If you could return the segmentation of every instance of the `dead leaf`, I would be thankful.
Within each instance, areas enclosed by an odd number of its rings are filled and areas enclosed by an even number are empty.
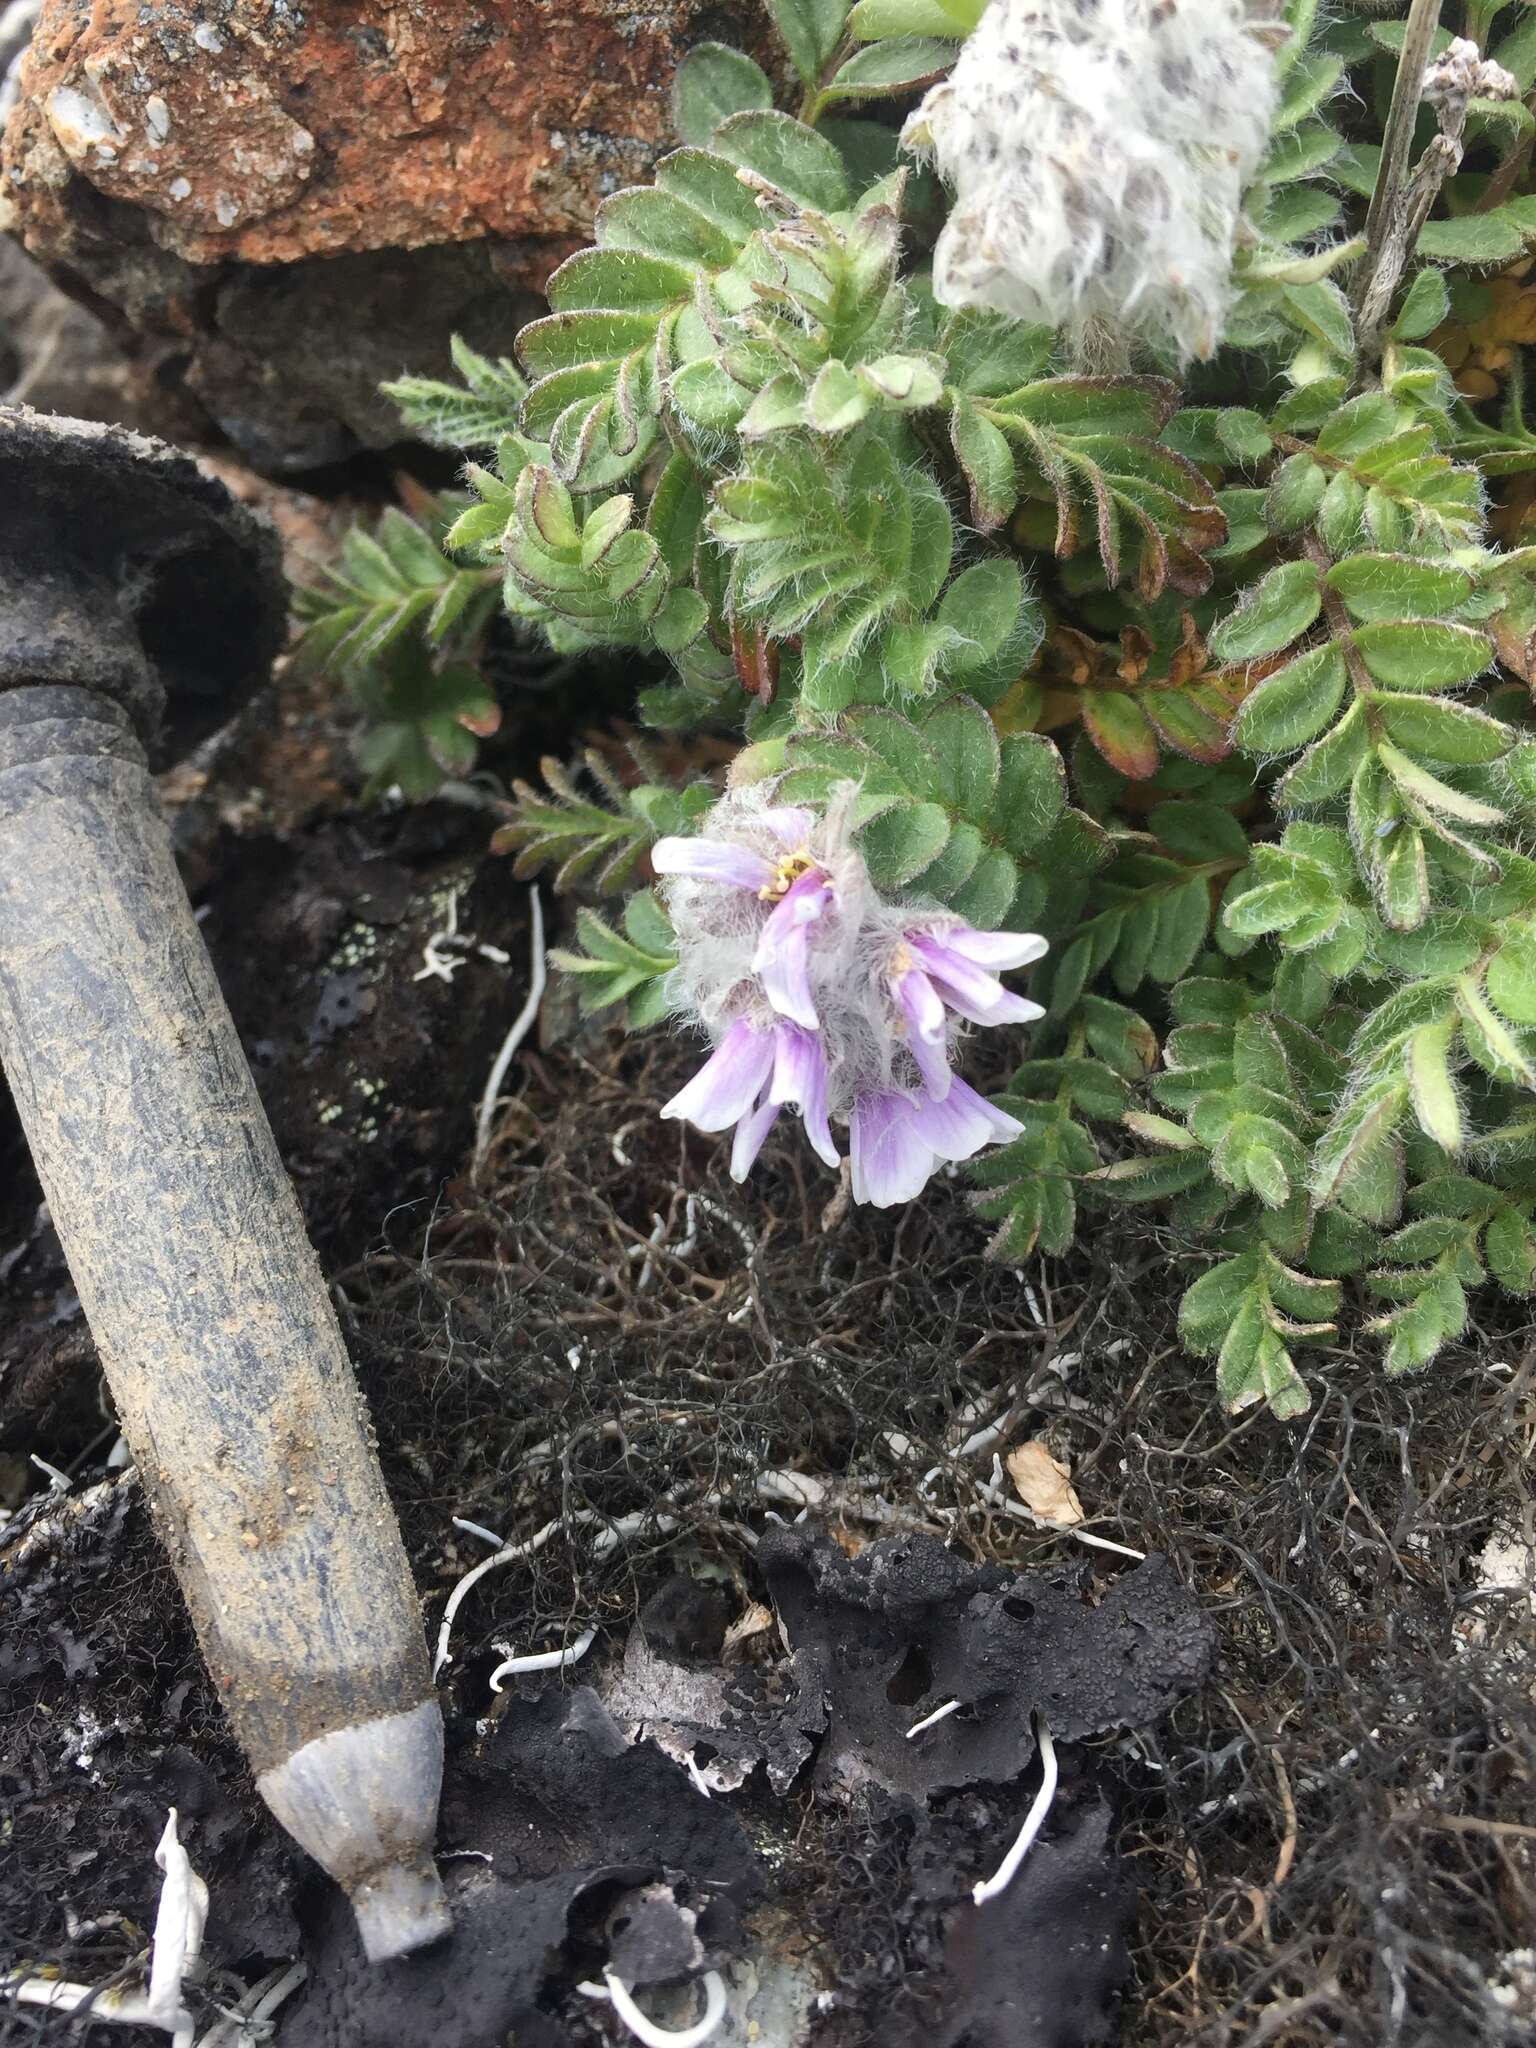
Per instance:
[[[1023,1503],[1042,1521],[1054,1527],[1069,1528],[1081,1523],[1085,1514],[1070,1480],[1070,1466],[1054,1457],[1043,1440],[1033,1440],[1013,1449],[1006,1458],[1006,1468]]]
[[[760,1640],[765,1636],[776,1638],[776,1624],[772,1611],[761,1603],[750,1601],[740,1616],[727,1628],[722,1649],[722,1660],[726,1665],[751,1659],[765,1654],[770,1646]]]

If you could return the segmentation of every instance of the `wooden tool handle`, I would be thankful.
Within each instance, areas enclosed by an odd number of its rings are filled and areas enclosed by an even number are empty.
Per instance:
[[[55,685],[0,691],[0,1054],[126,1435],[232,1723],[259,1775],[281,1770],[298,1751],[337,1732],[404,1716],[442,1742],[432,1690],[415,1590],[331,1302],[227,1007],[187,900],[141,750],[122,710],[94,691]],[[439,1788],[399,1788],[420,1810],[389,1818],[390,1854],[429,1852]],[[403,1773],[431,1776],[430,1755]],[[349,1886],[366,1873],[334,1869]]]

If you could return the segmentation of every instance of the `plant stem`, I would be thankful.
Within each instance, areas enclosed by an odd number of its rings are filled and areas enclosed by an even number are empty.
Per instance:
[[[1358,311],[1371,293],[1397,216],[1420,105],[1429,55],[1439,20],[1442,0],[1412,0],[1383,139],[1381,158],[1365,226],[1366,254],[1356,281],[1354,303]]]
[[[1504,202],[1510,195],[1530,161],[1533,147],[1533,136],[1527,135],[1505,157],[1492,174],[1484,191],[1473,210],[1479,214],[1489,212]]]
[[[1366,222],[1368,269],[1379,251],[1386,229],[1386,219],[1405,174],[1422,95],[1424,77],[1441,9],[1441,0],[1412,0],[1387,120],[1384,129],[1380,164]]]
[[[855,46],[851,38],[844,36],[828,59],[815,83],[806,87],[797,118],[806,125],[815,127],[827,105],[827,92],[833,78]]]

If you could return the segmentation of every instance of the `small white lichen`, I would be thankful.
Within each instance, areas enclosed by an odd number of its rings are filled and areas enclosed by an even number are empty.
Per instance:
[[[1276,91],[1271,56],[1244,0],[992,0],[948,79],[931,90],[903,131],[907,147],[931,155],[957,194],[935,255],[934,288],[942,304],[987,306],[1022,319],[1076,330],[1095,319],[1121,331],[1140,330],[1187,358],[1209,356],[1220,337],[1243,194],[1267,144]]]

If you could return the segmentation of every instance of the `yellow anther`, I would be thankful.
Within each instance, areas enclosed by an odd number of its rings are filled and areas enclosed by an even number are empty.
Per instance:
[[[800,877],[818,865],[808,850],[803,849],[781,858],[775,866],[773,879],[759,890],[760,901],[774,901],[782,898]]]

